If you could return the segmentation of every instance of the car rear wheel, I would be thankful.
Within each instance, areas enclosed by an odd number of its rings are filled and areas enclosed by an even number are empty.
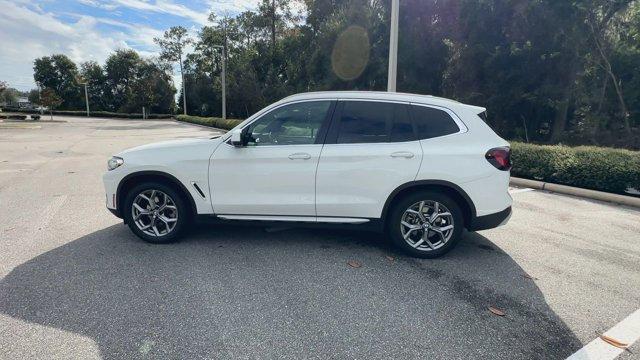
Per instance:
[[[392,209],[387,226],[387,230],[392,241],[397,247],[413,256],[424,258],[435,258],[443,255],[455,247],[461,236],[464,226],[462,213],[457,203],[449,197],[443,194],[432,192],[424,191],[409,195],[401,199]]]
[[[123,210],[126,222],[132,231],[139,237],[146,241],[153,243],[169,243],[177,240],[184,231],[185,225],[189,222],[191,215],[186,203],[181,194],[165,184],[150,182],[137,185],[128,193]]]

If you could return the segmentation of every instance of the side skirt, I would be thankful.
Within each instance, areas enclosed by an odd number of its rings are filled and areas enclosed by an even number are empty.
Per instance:
[[[268,219],[269,215],[259,219],[252,216],[249,220],[244,216],[235,216],[206,214],[196,216],[196,222],[204,224],[223,224],[243,226],[274,227],[312,228],[327,229],[345,229],[361,231],[378,232],[384,232],[383,222],[379,219],[364,219],[346,218],[351,221],[345,221],[344,218],[321,218],[317,222],[315,217],[310,217],[306,220],[295,217],[277,217],[279,220]],[[295,220],[289,219],[284,218],[292,218]],[[326,219],[330,220],[325,222]]]

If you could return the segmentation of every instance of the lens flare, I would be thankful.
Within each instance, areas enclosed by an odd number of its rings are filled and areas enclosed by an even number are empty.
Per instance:
[[[349,27],[339,35],[333,49],[331,59],[333,72],[342,80],[352,80],[358,78],[363,72],[368,64],[370,53],[370,44],[367,32],[363,27],[354,25]]]

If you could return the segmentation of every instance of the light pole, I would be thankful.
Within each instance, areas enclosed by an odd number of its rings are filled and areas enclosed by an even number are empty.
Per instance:
[[[399,15],[399,0],[392,0],[391,22],[390,33],[389,63],[388,76],[388,92],[396,92],[397,72],[398,39]]]
[[[88,96],[87,84],[88,85],[85,81],[85,83],[79,83],[80,85],[84,85],[85,98],[86,106],[86,112],[88,118],[90,115],[89,105]]]
[[[222,94],[222,116],[223,120],[226,120],[226,64],[225,47],[221,45],[214,45],[213,48],[216,48],[221,49],[222,55],[222,69],[221,74]]]

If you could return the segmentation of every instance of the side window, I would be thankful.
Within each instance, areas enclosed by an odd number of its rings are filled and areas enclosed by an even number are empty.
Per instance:
[[[338,124],[337,137],[336,142],[344,144],[355,143],[373,143],[410,141],[415,139],[413,127],[406,105],[393,103],[366,101],[344,101],[343,106]]]
[[[413,123],[409,111],[409,105],[394,104],[395,112],[394,120],[391,128],[390,137],[390,142],[401,142],[412,141],[416,140]]]
[[[418,134],[419,139],[427,139],[451,134],[459,132],[460,128],[446,111],[429,107],[413,105],[411,106],[413,113]]]
[[[264,115],[250,125],[248,131],[252,135],[247,146],[282,145],[291,145],[314,144],[320,128],[325,120],[329,109],[331,106],[331,101],[316,101],[314,102],[304,102],[287,105],[278,108]]]

